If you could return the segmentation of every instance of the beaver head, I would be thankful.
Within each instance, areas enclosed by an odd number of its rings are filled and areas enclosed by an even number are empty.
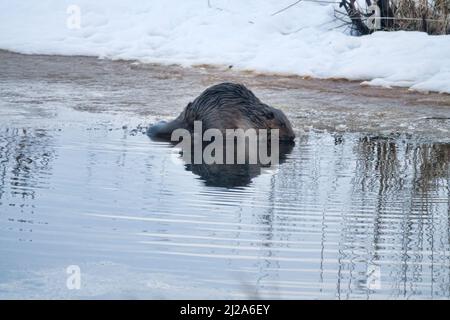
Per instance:
[[[289,120],[281,110],[275,108],[271,108],[271,110],[266,117],[267,120],[265,121],[267,128],[272,129],[279,129],[279,137],[280,141],[292,141],[296,138],[291,124]]]

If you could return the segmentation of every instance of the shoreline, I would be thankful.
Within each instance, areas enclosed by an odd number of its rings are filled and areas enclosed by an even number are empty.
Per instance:
[[[84,58],[123,63],[128,63],[145,66],[154,66],[173,67],[187,69],[205,69],[213,71],[222,71],[222,72],[231,70],[239,73],[251,75],[257,77],[277,77],[281,79],[292,79],[300,81],[323,81],[340,82],[356,84],[363,88],[367,87],[369,88],[391,90],[402,90],[406,92],[415,93],[426,95],[431,94],[436,94],[450,97],[450,92],[442,92],[430,90],[420,90],[414,89],[404,86],[391,85],[387,86],[372,84],[368,83],[375,79],[367,78],[351,79],[343,77],[317,77],[292,73],[266,71],[262,70],[241,68],[237,68],[232,65],[201,63],[196,63],[189,65],[185,65],[181,63],[169,63],[145,61],[134,59],[114,59],[92,55],[76,55],[46,54],[24,53],[6,49],[0,49],[0,53],[7,53],[27,56],[46,57],[61,57]]]
[[[126,60],[115,61],[93,57],[79,56],[25,55],[2,50],[0,56],[3,63],[3,72],[0,76],[3,85],[2,94],[9,103],[19,108],[21,103],[39,104],[39,108],[53,107],[54,101],[73,110],[99,113],[127,113],[142,119],[147,124],[160,119],[167,119],[177,116],[183,108],[209,86],[222,82],[236,82],[246,84],[263,102],[283,110],[291,121],[296,132],[300,134],[312,130],[334,132],[365,132],[384,136],[415,135],[428,140],[450,141],[450,94],[412,92],[406,88],[393,88],[388,90],[382,87],[362,86],[357,81],[312,79],[289,75],[267,74],[223,68],[219,66],[200,65],[188,68],[177,65],[145,64]],[[16,94],[22,96],[17,102]]]

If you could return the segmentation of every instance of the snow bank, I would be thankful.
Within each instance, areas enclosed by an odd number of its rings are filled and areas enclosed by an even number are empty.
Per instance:
[[[354,37],[347,35],[333,18],[334,4],[326,5],[309,2],[303,2],[275,16],[270,15],[294,1],[290,0],[245,1],[233,0],[208,0],[155,0],[151,1],[87,0],[48,0],[32,1],[18,0],[14,1],[0,0],[0,48],[30,54],[90,55],[113,59],[136,59],[144,62],[175,63],[184,65],[203,64],[224,64],[243,69],[288,73],[324,78],[345,78],[355,80],[364,80],[367,85],[403,86],[418,90],[428,90],[450,93],[450,36],[431,36],[417,32],[378,32],[370,36]],[[67,28],[67,19],[73,17],[66,12],[69,5],[77,5],[81,11],[81,24],[79,29]]]

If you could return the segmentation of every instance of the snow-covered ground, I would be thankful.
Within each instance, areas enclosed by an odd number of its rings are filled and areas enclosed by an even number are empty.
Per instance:
[[[217,64],[232,65],[237,68],[273,72],[289,73],[322,78],[345,78],[355,80],[366,80],[363,84],[387,86],[404,86],[416,90],[445,92],[450,93],[450,36],[431,36],[417,32],[380,32],[364,37],[354,37],[347,34],[338,21],[334,21],[333,12],[336,5],[310,2],[302,2],[276,15],[271,15],[294,1],[292,0],[243,1],[235,0],[162,0],[142,1],[96,0],[67,0],[14,1],[0,0],[0,48],[30,54],[90,55],[114,59],[136,59],[143,62],[174,63],[185,65],[204,64]],[[77,9],[80,13],[80,28],[77,28]]]

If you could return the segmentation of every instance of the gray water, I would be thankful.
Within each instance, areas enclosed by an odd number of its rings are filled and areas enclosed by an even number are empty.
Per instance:
[[[411,93],[401,89],[389,90],[359,87],[355,82],[310,80],[278,75],[260,75],[202,67],[186,69],[175,66],[138,65],[130,62],[113,62],[81,57],[25,56],[0,52],[0,298],[191,298],[195,299],[232,298],[340,299],[415,298],[450,298],[450,239],[449,235],[450,149],[450,98],[444,95]],[[299,138],[279,166],[262,170],[253,167],[193,168],[183,163],[177,150],[167,143],[151,141],[144,133],[147,125],[157,119],[172,117],[207,86],[225,79],[247,83],[262,100],[282,108],[292,120]],[[78,265],[81,271],[81,288],[71,291],[66,285],[69,265]]]

